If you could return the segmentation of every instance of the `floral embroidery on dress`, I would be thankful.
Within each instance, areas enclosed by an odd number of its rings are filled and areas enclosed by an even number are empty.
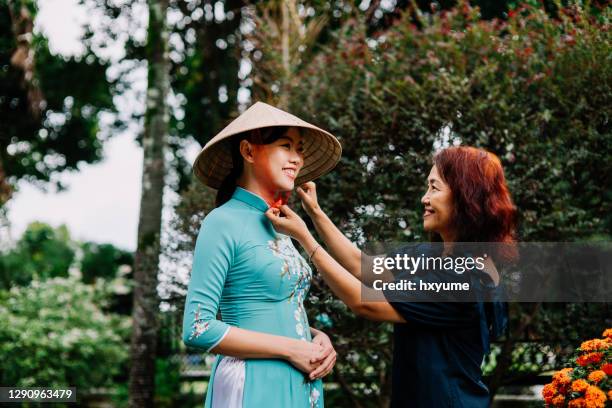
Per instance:
[[[316,408],[320,407],[319,400],[320,393],[318,389],[313,382],[312,384],[311,382],[311,389],[309,397],[309,400],[310,408]]]
[[[296,322],[295,329],[298,336],[303,340],[308,340],[308,324],[305,310],[303,304],[305,297],[309,290],[312,273],[311,269],[299,252],[294,247],[289,237],[279,235],[277,238],[268,242],[269,247],[275,255],[283,260],[283,266],[281,272],[281,278],[287,277],[296,280],[289,301],[295,304],[296,308],[294,312],[294,317]]]
[[[309,327],[306,312],[304,308],[303,303],[310,287],[310,283],[312,276],[312,270],[300,253],[296,250],[288,236],[280,235],[275,239],[267,242],[274,255],[282,259],[283,263],[281,271],[281,278],[286,278],[291,279],[294,284],[292,292],[287,300],[296,306],[293,315],[296,323],[295,328],[296,333],[303,341],[310,341],[310,336]],[[320,392],[317,386],[317,381],[310,381],[305,377],[304,382],[305,385],[304,390],[308,396],[309,408],[321,408],[321,403]]]
[[[191,336],[190,334],[189,340],[191,340],[198,337],[204,333],[209,329],[209,321],[206,321],[199,316],[201,316],[200,309],[202,304],[198,304],[198,309],[193,313],[195,314],[194,321],[191,327],[192,329]]]

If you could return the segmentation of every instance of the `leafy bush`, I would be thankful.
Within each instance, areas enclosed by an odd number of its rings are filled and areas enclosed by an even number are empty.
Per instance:
[[[51,277],[68,277],[68,271],[75,257],[75,253],[68,230],[65,226],[54,228],[46,224],[38,222],[32,222],[17,243],[15,248],[5,253],[0,253],[0,288],[8,289],[14,285],[26,285],[34,278],[43,279]]]
[[[86,285],[73,278],[54,278],[43,281],[33,280],[29,287],[14,287],[9,291],[0,291],[0,382],[5,385],[28,387],[37,386],[59,387],[74,386],[81,390],[110,385],[128,356],[127,341],[129,337],[129,319],[104,312],[109,296],[109,290],[103,282],[95,286]]]
[[[156,358],[156,365],[155,388],[155,406],[160,408],[185,407],[195,407],[201,405],[203,397],[192,390],[185,392],[182,391],[181,366],[177,359],[167,358]],[[113,403],[118,408],[128,407],[129,391],[127,383],[117,385],[115,394],[113,397]]]
[[[612,140],[609,122],[612,69],[608,7],[597,18],[577,7],[561,10],[555,19],[541,9],[527,6],[511,12],[508,20],[481,21],[477,10],[464,5],[450,11],[431,15],[417,13],[420,30],[415,26],[409,13],[375,38],[367,38],[363,22],[354,20],[339,31],[335,43],[317,56],[301,74],[300,85],[292,89],[291,111],[329,130],[340,138],[343,146],[342,160],[333,172],[319,181],[323,204],[334,216],[337,222],[356,239],[422,239],[420,200],[424,192],[434,144],[459,143],[484,147],[500,156],[515,200],[521,215],[521,239],[526,240],[575,240],[598,234],[609,235],[612,228],[611,193],[610,189]]]
[[[119,267],[123,265],[133,265],[133,253],[122,250],[111,244],[99,244],[91,242],[84,242],[81,247],[83,251],[83,256],[81,262],[82,279],[84,283],[93,283],[97,278],[112,279],[116,277]]]

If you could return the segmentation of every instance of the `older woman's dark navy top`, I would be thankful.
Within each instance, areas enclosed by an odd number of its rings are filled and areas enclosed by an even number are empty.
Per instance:
[[[504,332],[507,326],[507,304],[499,301],[489,302],[476,301],[468,302],[389,302],[402,316],[407,322],[394,325],[394,344],[392,374],[392,408],[417,407],[435,408],[442,407],[456,407],[477,408],[489,406],[489,392],[482,380],[481,366],[485,355],[489,352],[490,341]],[[394,253],[416,256],[425,253],[429,256],[438,256],[437,247],[427,244],[415,244]],[[482,290],[497,290],[491,280]],[[384,294],[390,299],[389,293]],[[468,279],[474,279],[474,274]]]

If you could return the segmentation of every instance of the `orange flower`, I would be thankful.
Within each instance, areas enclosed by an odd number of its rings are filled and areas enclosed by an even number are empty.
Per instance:
[[[589,386],[587,390],[585,395],[586,405],[589,408],[604,408],[606,399],[606,396],[603,391],[596,386]]]
[[[591,351],[604,350],[609,348],[610,347],[610,343],[605,340],[601,339],[591,339],[593,340],[586,341],[581,344],[581,349],[585,351]]]
[[[612,390],[611,390],[609,391],[608,392],[608,400],[612,400]]]
[[[553,374],[553,384],[557,385],[558,386],[565,386],[571,383],[570,373],[573,371],[573,368],[565,368]]]
[[[603,354],[599,352],[592,352],[590,353],[584,354],[580,356],[576,359],[576,363],[581,366],[585,366],[594,363],[598,363],[602,360]]]
[[[581,393],[585,391],[589,386],[589,385],[586,381],[582,379],[578,379],[578,380],[573,381],[571,389],[572,389],[572,391]]]
[[[601,370],[607,375],[609,376],[612,375],[612,364],[610,363],[606,363],[601,366]]]
[[[581,397],[570,401],[568,405],[568,408],[584,408],[586,407],[586,403],[585,399]]]
[[[588,380],[596,384],[603,380],[606,376],[605,372],[601,370],[595,370],[588,375]]]
[[[603,337],[612,338],[612,328],[609,328],[605,330],[604,331],[602,335]]]
[[[565,403],[565,397],[562,395],[558,395],[552,399],[552,402],[553,406],[558,407],[563,407]]]
[[[591,339],[593,340],[589,340],[582,343],[580,348],[584,351],[591,351],[604,350],[610,347],[610,343],[604,340],[600,339]]]
[[[553,382],[545,385],[542,391],[542,395],[544,399],[547,404],[551,404],[553,399],[557,393],[557,390]]]
[[[591,354],[591,358],[590,358],[593,363],[600,363],[603,358],[603,353],[599,352],[595,352],[593,353],[589,353]]]

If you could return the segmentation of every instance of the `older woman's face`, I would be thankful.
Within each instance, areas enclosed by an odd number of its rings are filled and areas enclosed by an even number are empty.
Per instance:
[[[439,233],[445,240],[452,237],[451,224],[453,206],[452,193],[450,188],[442,179],[439,174],[436,166],[434,165],[430,172],[427,180],[428,188],[421,200],[425,208],[423,215],[423,226],[426,231]]]
[[[284,136],[269,144],[256,146],[255,164],[254,169],[256,173],[256,177],[264,182],[270,189],[278,191],[288,191],[293,190],[295,180],[304,164],[303,141],[298,130],[292,127],[288,129]]]

